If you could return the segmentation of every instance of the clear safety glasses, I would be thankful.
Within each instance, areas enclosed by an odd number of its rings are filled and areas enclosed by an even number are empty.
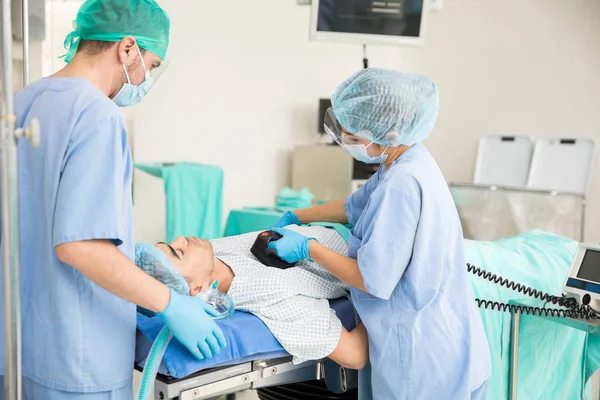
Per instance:
[[[159,67],[153,69],[151,74],[153,83],[153,87],[159,79],[160,79],[164,72],[174,59],[170,56],[166,56],[168,57],[163,61],[161,63]]]
[[[325,112],[324,125],[324,129],[327,134],[334,139],[336,143],[343,147],[351,145],[361,144],[360,138],[351,133],[346,131],[339,123],[331,107]]]

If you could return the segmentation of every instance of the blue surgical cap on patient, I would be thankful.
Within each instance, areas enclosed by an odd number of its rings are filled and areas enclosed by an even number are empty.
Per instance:
[[[433,129],[438,114],[439,102],[439,94],[436,84],[429,78],[419,75],[390,70],[370,68],[362,70],[349,78],[338,87],[331,99],[333,111],[340,125],[349,132],[378,144],[395,147],[401,145],[411,146],[424,140],[428,137]]]
[[[145,243],[137,243],[135,249],[135,264],[145,272],[161,282],[179,294],[186,295],[190,295],[190,287],[182,275],[176,269],[165,253],[156,247]]]

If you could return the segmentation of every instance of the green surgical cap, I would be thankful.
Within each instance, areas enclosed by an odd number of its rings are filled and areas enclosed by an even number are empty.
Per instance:
[[[125,36],[131,36],[135,38],[140,48],[155,54],[164,60],[166,56],[169,40],[170,21],[168,16],[155,0],[86,0],[81,7],[73,24],[74,30],[66,38],[64,44],[67,53],[64,59],[67,63],[71,61],[81,40],[91,40],[113,42],[120,42]]]

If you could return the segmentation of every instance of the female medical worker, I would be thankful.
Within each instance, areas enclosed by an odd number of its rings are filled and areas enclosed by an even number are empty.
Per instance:
[[[371,385],[358,384],[362,399],[485,399],[491,367],[487,342],[468,279],[463,252],[463,239],[460,221],[444,177],[432,157],[420,142],[431,133],[438,113],[438,91],[434,82],[425,77],[386,70],[368,69],[357,73],[339,86],[332,98],[332,109],[327,112],[325,127],[327,132],[356,159],[363,162],[381,164],[376,174],[351,197],[324,205],[285,214],[273,229],[284,235],[270,246],[288,263],[308,258],[316,261],[353,288],[351,292],[353,303],[368,332],[371,370],[360,371],[371,375]],[[352,224],[348,255],[341,255],[300,234],[281,228],[288,224],[328,221]]]
[[[24,127],[32,117],[39,120],[42,131],[40,147],[34,150],[25,140],[19,143],[18,156],[21,262],[23,399],[51,400],[90,399],[98,400],[131,399],[136,325],[136,304],[158,313],[180,342],[199,358],[209,358],[225,345],[223,334],[207,314],[211,309],[199,298],[179,295],[144,273],[132,262],[134,255],[131,187],[132,163],[125,123],[118,107],[132,105],[140,101],[149,90],[152,82],[151,72],[164,58],[167,50],[170,24],[168,17],[154,0],[86,0],[77,14],[74,31],[65,41],[69,48],[66,67],[53,76],[33,83],[15,96],[17,124]]]

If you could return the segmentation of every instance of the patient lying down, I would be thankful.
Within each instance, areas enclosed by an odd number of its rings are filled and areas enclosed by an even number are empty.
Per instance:
[[[350,332],[344,328],[327,300],[346,296],[348,287],[315,262],[301,261],[294,268],[283,270],[264,266],[253,257],[250,250],[258,232],[208,241],[196,238],[179,237],[170,244],[160,243],[155,246],[165,253],[189,284],[192,297],[208,287],[214,280],[218,280],[220,290],[229,294],[234,301],[236,309],[252,313],[263,321],[288,353],[293,356],[296,363],[328,357],[346,368],[362,369],[368,360],[368,344],[366,330],[362,324]],[[347,253],[347,245],[338,233],[325,227],[294,227],[289,228],[316,239],[328,247],[343,254]]]

